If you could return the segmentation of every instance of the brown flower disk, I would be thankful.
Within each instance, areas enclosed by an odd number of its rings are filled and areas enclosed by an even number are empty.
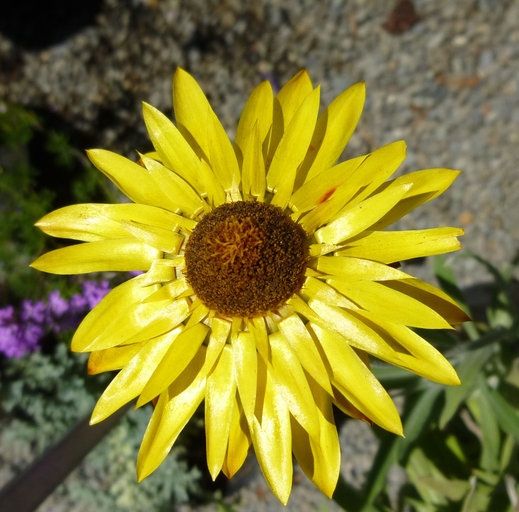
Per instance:
[[[202,218],[188,240],[185,252],[186,276],[195,293],[206,306],[224,316],[237,317],[255,317],[277,309],[302,287],[308,259],[308,247],[304,230],[279,208],[265,203],[240,201],[223,204]]]

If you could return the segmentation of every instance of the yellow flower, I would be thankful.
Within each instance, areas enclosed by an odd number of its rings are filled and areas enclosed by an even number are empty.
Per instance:
[[[43,217],[36,225],[50,235],[86,242],[45,253],[31,265],[37,269],[57,274],[141,270],[146,272],[116,287],[84,320],[72,339],[72,351],[90,352],[89,373],[120,370],[98,401],[92,416],[92,424],[102,420],[136,397],[138,407],[154,400],[155,406],[136,461],[139,481],[151,474],[164,460],[184,426],[204,400],[208,468],[214,479],[222,470],[230,479],[240,468],[252,443],[263,474],[276,496],[286,504],[292,487],[292,453],[308,477],[327,497],[332,495],[339,476],[340,448],[331,406],[402,436],[402,424],[392,400],[370,371],[370,355],[442,384],[460,384],[455,372],[443,356],[410,328],[447,328],[468,318],[446,294],[396,268],[398,261],[457,250],[462,229],[450,227],[411,231],[385,231],[387,227],[416,207],[440,195],[459,173],[448,169],[421,170],[387,181],[406,156],[405,142],[392,143],[369,154],[336,164],[361,115],[365,96],[364,83],[355,84],[341,94],[318,116],[320,88],[314,88],[306,71],[299,72],[275,95],[266,80],[254,89],[244,108],[232,145],[194,77],[179,68],[174,77],[173,94],[176,125],[152,106],[144,103],[144,118],[155,152],[140,156],[139,164],[106,150],[88,150],[89,159],[134,202],[121,204],[82,204],[62,208]]]

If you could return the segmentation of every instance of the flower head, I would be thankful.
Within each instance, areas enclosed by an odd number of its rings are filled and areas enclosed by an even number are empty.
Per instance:
[[[90,352],[89,373],[120,370],[96,404],[91,423],[99,422],[136,397],[138,407],[153,401],[155,408],[143,440],[137,463],[138,479],[143,479],[158,467],[199,405],[204,402],[208,468],[214,479],[221,470],[230,478],[242,466],[251,443],[269,485],[284,504],[291,491],[293,453],[310,480],[329,497],[333,493],[339,475],[340,449],[331,406],[400,435],[403,427],[392,400],[370,371],[370,355],[447,385],[460,383],[450,363],[411,328],[449,328],[467,317],[446,294],[394,267],[401,260],[458,250],[461,229],[447,227],[412,231],[389,231],[384,229],[414,208],[440,195],[459,174],[449,169],[428,169],[389,179],[405,157],[405,143],[400,141],[353,159],[336,164],[360,117],[365,96],[364,83],[354,85],[341,94],[318,116],[320,88],[314,88],[305,70],[295,75],[275,96],[267,80],[255,88],[245,106],[232,145],[197,82],[180,68],[174,76],[173,96],[176,125],[152,106],[144,103],[144,119],[155,151],[141,156],[138,164],[106,150],[89,150],[90,160],[134,202],[121,204],[82,204],[62,208],[43,217],[36,225],[46,233],[83,242],[44,254],[32,264],[36,269],[59,274],[101,271],[145,271],[112,290],[85,318],[72,339],[73,351]]]

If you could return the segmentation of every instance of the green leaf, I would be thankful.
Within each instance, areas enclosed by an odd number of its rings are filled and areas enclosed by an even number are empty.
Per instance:
[[[389,435],[384,435],[377,453],[371,470],[368,475],[366,482],[363,488],[365,498],[362,505],[364,505],[357,510],[362,511],[368,510],[365,507],[372,504],[385,486],[386,478],[388,472],[392,464],[400,460],[412,449],[413,443],[426,428],[429,423],[429,418],[434,405],[442,389],[439,385],[431,385],[417,397],[410,405],[405,407],[403,423],[405,438],[399,438]]]
[[[446,446],[448,449],[454,456],[459,461],[463,464],[467,464],[467,456],[463,450],[462,446],[460,442],[456,436],[452,434],[449,434],[445,441]]]
[[[439,482],[446,480],[438,469],[420,448],[416,448],[412,450],[405,468],[408,477],[415,487],[416,490],[427,504],[432,508],[442,505],[447,505],[447,500]]]
[[[499,466],[501,437],[499,425],[494,414],[488,411],[492,410],[491,405],[488,400],[486,394],[478,390],[478,392],[474,393],[467,401],[468,408],[481,430],[483,439],[482,440],[480,464],[481,468],[486,471],[494,472],[498,470]],[[485,385],[483,379],[479,380]]]
[[[501,474],[504,473],[511,461],[515,446],[516,442],[513,436],[509,434],[506,436],[502,449],[501,454],[500,465],[499,469]]]
[[[493,345],[489,345],[478,350],[474,350],[465,355],[461,363],[456,368],[459,377],[461,381],[461,385],[456,387],[450,387],[445,390],[445,403],[439,419],[439,425],[442,430],[456,412],[464,400],[473,392],[477,385],[477,382],[480,371],[484,365],[488,361],[491,354],[495,349]]]
[[[477,481],[475,476],[472,476],[469,480],[470,490],[464,500],[462,507],[461,512],[473,512],[477,511],[476,506],[477,499],[476,494],[476,485]]]
[[[436,255],[433,259],[433,267],[436,279],[437,279],[442,289],[459,304],[466,313],[471,317],[470,308],[462,292],[457,283],[457,281],[453,271],[446,263],[446,258],[442,255]]]
[[[500,478],[500,477],[497,473],[475,469],[474,468],[473,473],[473,474],[477,476],[479,480],[480,480],[487,484],[493,488],[495,488],[499,482]]]
[[[440,494],[451,501],[460,501],[470,489],[470,485],[467,481],[458,479],[448,479],[444,477],[425,477],[421,479],[421,483],[437,493]]]
[[[484,382],[480,386],[480,388],[485,397],[490,404],[491,408],[495,415],[501,429],[514,437],[516,441],[519,441],[519,414],[517,410],[509,404],[501,394],[496,390],[488,388]]]

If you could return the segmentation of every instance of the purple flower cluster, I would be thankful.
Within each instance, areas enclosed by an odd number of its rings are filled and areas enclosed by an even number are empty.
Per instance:
[[[110,290],[108,281],[95,282],[91,281],[82,283],[82,293],[75,294],[68,300],[64,299],[57,290],[50,293],[45,301],[37,301],[23,300],[19,312],[11,305],[0,309],[0,352],[9,358],[18,358],[38,349],[40,341],[47,332],[52,331],[56,333],[76,327],[85,313],[94,308]]]

